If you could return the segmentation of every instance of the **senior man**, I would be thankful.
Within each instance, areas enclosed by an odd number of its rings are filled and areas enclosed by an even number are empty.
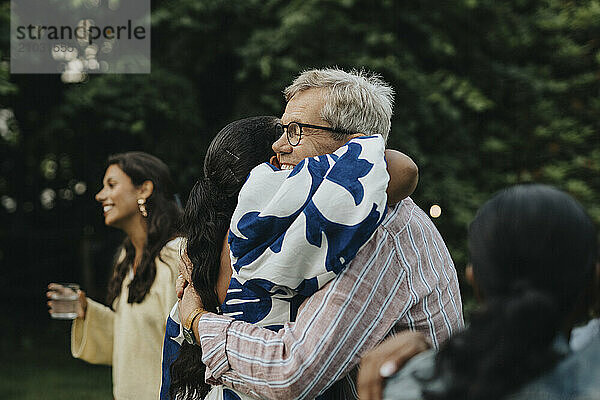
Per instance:
[[[275,399],[326,398],[357,398],[353,382],[354,372],[362,354],[372,348],[392,332],[407,329],[421,331],[437,347],[463,325],[462,307],[455,267],[441,236],[429,218],[409,197],[388,210],[384,221],[343,272],[304,303],[295,321],[275,332],[213,313],[204,313],[194,320],[193,331],[202,349],[209,384],[222,384],[258,397]],[[273,145],[280,169],[292,168],[304,158],[331,153],[358,134],[380,134],[386,139],[390,130],[394,90],[377,76],[360,72],[347,72],[337,69],[304,71],[284,92],[288,104],[281,119],[285,131]],[[185,321],[193,310],[201,305],[192,287],[185,289],[180,306],[181,319]]]

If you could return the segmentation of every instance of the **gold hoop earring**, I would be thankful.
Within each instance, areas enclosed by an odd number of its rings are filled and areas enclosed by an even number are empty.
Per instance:
[[[138,206],[138,208],[143,217],[147,217],[148,215],[148,213],[145,206],[146,200],[142,198],[141,198],[137,200]]]

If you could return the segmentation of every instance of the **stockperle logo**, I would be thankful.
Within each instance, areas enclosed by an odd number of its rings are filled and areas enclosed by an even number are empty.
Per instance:
[[[11,0],[11,73],[59,73],[64,82],[79,82],[84,80],[88,74],[105,73],[150,73],[150,0]]]

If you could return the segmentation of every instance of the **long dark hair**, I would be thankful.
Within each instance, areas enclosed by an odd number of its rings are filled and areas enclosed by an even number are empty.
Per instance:
[[[147,226],[147,238],[140,263],[137,267],[135,275],[129,287],[128,303],[141,303],[153,284],[156,274],[156,267],[155,260],[166,243],[175,237],[181,212],[174,198],[174,186],[167,165],[155,156],[142,152],[127,152],[113,155],[108,158],[107,166],[116,165],[130,178],[134,186],[140,186],[146,181],[152,181],[154,186],[152,194],[146,199],[146,208],[148,215],[145,219]],[[125,250],[125,257],[121,260],[116,262],[108,287],[107,302],[111,307],[114,300],[120,295],[123,280],[133,263],[135,256],[135,248],[127,236],[121,244]]]
[[[190,194],[184,211],[182,229],[187,241],[187,254],[193,265],[192,277],[193,285],[201,298],[205,309],[216,313],[219,303],[216,290],[217,281],[219,274],[221,253],[224,239],[237,203],[238,194],[252,168],[268,160],[273,153],[271,145],[278,137],[275,125],[277,118],[264,116],[243,119],[230,123],[219,132],[209,146],[204,161],[204,177],[197,181]],[[169,389],[169,397],[179,399],[204,397],[211,387],[204,383],[205,367],[201,359],[201,347],[188,345],[184,342],[179,356],[171,366],[171,385]]]
[[[481,207],[469,229],[469,246],[475,279],[484,296],[484,305],[472,318],[470,327],[449,340],[437,356],[437,374],[444,377],[449,386],[443,394],[426,393],[427,399],[481,399],[492,400],[502,398],[553,366],[559,358],[552,345],[557,333],[570,328],[572,315],[580,303],[586,288],[592,281],[597,254],[596,232],[593,223],[579,203],[567,194],[549,186],[535,184],[516,186],[502,191]]]

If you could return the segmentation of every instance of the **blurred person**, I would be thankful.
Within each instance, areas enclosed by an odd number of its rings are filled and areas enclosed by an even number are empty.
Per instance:
[[[231,123],[220,131],[210,145],[205,158],[204,178],[198,181],[191,193],[184,214],[184,230],[187,234],[187,253],[192,266],[191,281],[206,310],[232,315],[244,313],[244,321],[266,325],[273,330],[279,330],[281,326],[272,326],[276,320],[280,325],[290,320],[287,309],[294,315],[302,299],[310,295],[310,290],[304,289],[301,295],[287,297],[281,300],[271,295],[261,295],[269,290],[258,291],[250,289],[271,278],[279,293],[283,288],[283,276],[286,282],[308,273],[313,274],[322,252],[339,251],[326,244],[311,246],[308,252],[313,257],[308,261],[295,256],[291,259],[272,261],[280,255],[290,254],[285,248],[296,248],[301,240],[291,237],[292,226],[299,226],[302,238],[306,228],[293,217],[285,223],[285,241],[280,252],[261,256],[255,264],[269,275],[257,282],[257,268],[250,270],[251,277],[241,284],[240,280],[249,266],[240,267],[234,263],[233,272],[229,257],[229,243],[235,256],[238,243],[253,240],[255,244],[269,239],[255,230],[261,226],[280,234],[276,227],[280,221],[269,221],[268,205],[275,204],[280,215],[298,194],[298,190],[290,190],[290,185],[297,186],[300,181],[284,182],[290,176],[313,178],[310,193],[302,193],[302,201],[312,204],[323,191],[331,188],[324,180],[331,178],[328,172],[350,165],[363,165],[369,157],[376,158],[366,148],[379,155],[378,165],[370,165],[371,181],[362,193],[363,211],[372,211],[373,199],[382,200],[385,209],[386,188],[394,204],[402,199],[394,197],[407,190],[404,186],[414,186],[415,175],[405,182],[405,169],[414,170],[414,165],[409,158],[395,151],[385,151],[392,178],[388,186],[386,166],[383,156],[383,138],[361,138],[362,151],[359,162],[350,151],[336,159],[330,155],[329,161],[319,160],[324,169],[314,173],[284,171],[264,162],[272,156],[271,143],[281,135],[282,127],[275,117],[253,117]],[[185,343],[176,361],[178,346],[183,343],[180,333],[178,313],[174,307],[168,322],[163,355],[163,379],[161,398],[203,397],[210,387],[204,384],[204,371],[199,348]],[[337,246],[348,249],[350,240],[358,249],[360,242],[357,237],[366,235],[363,242],[371,235],[377,221],[371,221],[371,225],[354,234],[336,224],[335,233],[324,227],[328,240],[340,238],[342,230],[347,238]],[[235,222],[245,218],[244,228],[253,235],[243,239],[230,234],[228,244],[227,235],[230,221],[233,216],[232,231],[238,230]],[[265,216],[251,222],[241,209],[252,203],[251,210],[258,209]],[[238,396],[228,389],[217,386],[206,398]],[[262,313],[262,318],[255,319],[255,300],[260,300],[261,309],[269,310],[269,315]],[[334,192],[345,194],[341,181],[337,180]],[[303,208],[303,214],[308,218],[312,211]],[[333,276],[319,276],[321,283]],[[310,170],[316,171],[313,159]],[[349,261],[352,254],[343,253]],[[251,307],[240,305],[246,301]],[[301,284],[297,282],[289,291]],[[363,182],[368,180],[362,175]],[[318,179],[321,173],[324,179]]]
[[[227,234],[231,218],[236,207],[239,192],[251,170],[259,164],[268,161],[272,155],[271,144],[276,137],[276,128],[277,118],[265,116],[248,118],[233,122],[224,127],[214,138],[208,148],[204,159],[203,178],[198,180],[190,192],[184,211],[182,221],[182,230],[186,239],[184,246],[186,262],[192,266],[192,272],[187,277],[201,299],[205,309],[216,313],[219,307],[223,303],[229,284],[231,272],[227,243]],[[163,349],[163,373],[160,398],[164,399],[177,398],[187,393],[194,393],[197,398],[203,398],[211,387],[204,382],[205,367],[201,360],[202,354],[198,347],[187,343],[180,335],[180,325],[178,315],[178,308],[174,307],[168,320]]]
[[[73,321],[71,336],[71,350],[73,356],[94,364],[112,365],[114,399],[145,399],[156,398],[160,387],[161,367],[161,349],[165,328],[165,322],[172,305],[177,299],[174,287],[181,258],[179,253],[181,239],[176,232],[180,211],[174,196],[173,184],[168,167],[158,158],[144,152],[126,152],[109,157],[101,191],[96,194],[96,199],[102,206],[105,224],[123,230],[126,235],[118,254],[108,288],[107,307],[87,297],[83,291],[79,291],[78,317]],[[47,294],[49,298],[58,285],[51,283]],[[52,314],[54,301],[50,300],[48,304]]]
[[[600,335],[600,318],[593,318],[584,325],[573,328],[570,339],[569,343],[572,350],[576,351],[580,350],[584,348],[595,338]]]
[[[533,184],[512,187],[501,191],[480,208],[469,229],[469,247],[472,263],[467,269],[467,278],[473,284],[477,298],[483,302],[467,329],[451,338],[437,353],[433,350],[417,355],[399,373],[387,380],[384,392],[384,399],[540,399],[600,399],[600,335],[596,335],[581,351],[573,352],[569,349],[568,338],[574,324],[588,309],[588,289],[593,283],[597,251],[597,240],[595,226],[579,203],[565,193],[549,186]],[[376,349],[363,360],[359,381],[359,396],[364,400],[381,399],[381,375],[389,376],[393,369],[389,362],[399,365],[423,348],[419,338],[411,338],[402,333]]]
[[[591,289],[588,298],[588,302],[593,305],[590,307],[591,311],[589,315],[589,320],[582,324],[573,328],[571,332],[569,343],[572,350],[577,351],[584,348],[593,340],[600,335],[600,255],[600,251],[598,257],[598,262],[596,267],[597,271],[595,279],[595,284]]]
[[[214,313],[201,312],[192,325],[196,339],[202,350],[207,382],[223,384],[240,392],[273,399],[282,398],[357,398],[354,383],[356,368],[362,354],[372,348],[391,332],[407,329],[422,331],[436,347],[463,326],[462,307],[456,273],[453,262],[441,236],[427,215],[408,197],[388,210],[386,218],[348,266],[334,279],[304,302],[295,320],[276,332]],[[272,163],[284,170],[292,170],[306,158],[333,153],[355,135],[380,135],[386,140],[390,130],[394,90],[376,75],[354,71],[349,73],[338,69],[304,71],[285,91],[287,106],[281,121],[283,128],[282,136],[272,145],[277,157]],[[188,287],[181,301],[181,318],[186,321],[194,310],[202,310],[203,304]]]

